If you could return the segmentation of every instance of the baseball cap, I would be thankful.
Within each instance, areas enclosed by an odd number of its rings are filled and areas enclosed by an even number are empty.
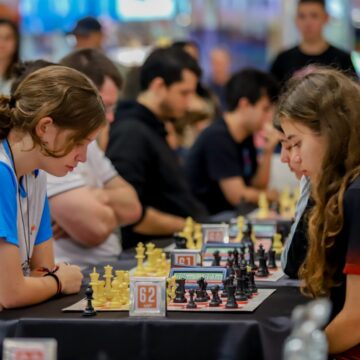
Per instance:
[[[71,32],[71,34],[78,35],[85,35],[85,36],[92,32],[101,32],[102,30],[102,26],[98,20],[92,17],[88,16],[81,19],[79,19],[74,28]]]

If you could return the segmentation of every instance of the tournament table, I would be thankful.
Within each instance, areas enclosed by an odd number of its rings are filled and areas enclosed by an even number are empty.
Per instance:
[[[168,312],[166,318],[130,318],[127,312],[98,312],[96,316],[91,318],[84,318],[81,313],[65,313],[60,310],[69,306],[84,297],[84,288],[80,294],[53,299],[41,304],[20,309],[4,310],[0,312],[0,345],[5,337],[46,337],[55,338],[58,343],[58,359],[93,359],[99,360],[124,359],[185,360],[189,359],[254,360],[281,360],[282,349],[285,338],[289,335],[291,327],[290,317],[295,305],[307,303],[308,299],[302,296],[297,287],[272,284],[270,287],[276,287],[277,291],[266,300],[252,313],[202,313]],[[117,268],[128,269],[135,266],[132,252],[124,253],[118,264],[114,264]]]

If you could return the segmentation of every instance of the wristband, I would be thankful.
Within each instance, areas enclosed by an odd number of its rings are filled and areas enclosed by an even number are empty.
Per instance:
[[[49,268],[44,268],[44,267],[37,270],[44,272],[44,277],[49,276],[50,276],[55,279],[55,280],[57,284],[57,290],[55,295],[57,295],[61,294],[62,290],[62,286],[61,282],[59,278],[56,274],[56,271],[60,268],[56,265],[52,270],[47,269]]]

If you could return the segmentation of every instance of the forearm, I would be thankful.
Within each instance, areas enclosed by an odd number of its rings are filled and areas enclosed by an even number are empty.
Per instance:
[[[143,219],[134,229],[138,233],[146,235],[170,235],[177,231],[181,231],[185,225],[185,219],[181,217],[166,213],[160,211],[150,207],[145,210],[146,211],[145,215]]]
[[[341,311],[326,328],[325,332],[328,339],[329,347],[329,353],[334,354],[343,352],[352,348],[360,343],[359,319],[351,314],[345,314],[345,312]]]
[[[68,214],[61,217],[58,216],[54,217],[56,221],[60,226],[70,237],[74,241],[86,247],[90,247],[97,246],[104,242],[117,226],[117,219],[115,213],[110,206],[102,205],[87,211]]]
[[[6,308],[13,308],[31,305],[44,301],[50,298],[56,294],[57,290],[57,284],[54,278],[47,276],[45,277],[23,277],[21,281],[13,284],[12,288],[4,292],[1,297],[0,305]]]
[[[139,220],[141,216],[142,208],[136,192],[132,186],[125,186],[119,189],[104,189],[109,197],[109,205],[113,210],[115,214],[117,221],[117,225],[126,225],[134,223]]]
[[[259,164],[257,171],[251,182],[251,185],[258,189],[265,189],[268,185],[270,178],[271,163],[273,151],[271,150],[265,150],[262,155]]]

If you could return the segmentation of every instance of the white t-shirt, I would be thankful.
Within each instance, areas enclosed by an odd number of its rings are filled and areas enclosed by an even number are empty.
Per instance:
[[[118,174],[108,158],[107,159],[95,140],[88,146],[87,161],[84,163],[80,163],[74,170],[63,177],[56,177],[48,174],[48,183],[47,188],[49,198],[64,192],[80,187],[86,186],[103,188],[105,183],[118,175]],[[98,246],[90,248],[87,248],[69,238],[63,238],[55,241],[55,257],[57,262],[66,261],[83,267],[115,260],[121,252],[120,238],[114,233],[109,236],[107,240]]]

